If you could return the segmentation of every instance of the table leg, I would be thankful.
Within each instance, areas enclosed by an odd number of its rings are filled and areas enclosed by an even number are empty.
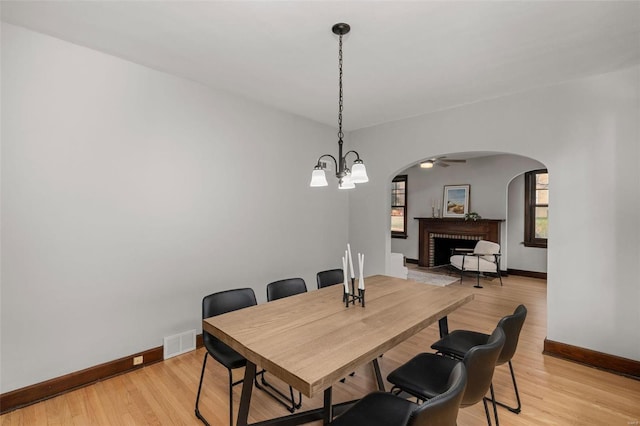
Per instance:
[[[449,334],[448,327],[448,322],[447,315],[439,320],[439,325],[440,337],[442,338]]]
[[[332,387],[328,387],[324,392],[324,398],[323,421],[323,425],[329,425],[333,418],[332,392]]]
[[[247,426],[248,422],[248,417],[252,392],[256,373],[256,365],[249,361],[247,361],[240,402],[236,426]]]
[[[372,361],[372,363],[377,383],[378,389],[380,391],[385,392],[385,388],[384,381],[382,377],[380,367],[377,358]]]

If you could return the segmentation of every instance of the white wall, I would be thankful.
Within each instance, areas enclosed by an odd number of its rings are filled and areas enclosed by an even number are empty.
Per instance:
[[[543,164],[531,159],[514,155],[501,154],[467,159],[467,163],[453,164],[448,168],[436,167],[429,169],[421,169],[418,164],[398,173],[408,175],[408,212],[408,239],[391,239],[391,251],[402,253],[408,258],[419,259],[419,224],[415,217],[431,217],[432,200],[436,200],[442,212],[443,187],[447,185],[470,184],[470,196],[469,211],[474,211],[484,218],[506,220],[507,216],[507,185],[513,177],[530,170],[544,168]],[[503,255],[501,262],[501,269],[511,268],[508,231],[516,232],[515,228],[510,230],[504,221],[501,231],[501,248]],[[520,242],[523,236],[520,232]]]
[[[552,178],[550,185],[550,244],[548,250],[548,339],[633,359],[640,359],[640,287],[636,265],[640,263],[640,167],[639,136],[640,68],[636,66],[625,70],[578,80],[361,130],[351,134],[354,146],[366,160],[370,182],[350,194],[350,240],[364,249],[373,272],[384,272],[391,248],[389,230],[389,198],[391,177],[419,159],[439,153],[485,151],[511,153],[536,159],[546,165]]]
[[[524,173],[513,179],[509,184],[508,189],[508,203],[507,228],[508,232],[507,236],[509,251],[509,268],[518,270],[547,273],[547,249],[540,247],[525,247],[523,243],[524,237],[524,196],[525,192],[524,188],[525,184]]]
[[[314,290],[316,271],[339,266],[339,257],[346,243],[348,196],[333,186],[316,190],[308,187],[311,171],[319,155],[336,148],[334,129],[265,107],[166,74],[14,26],[2,24],[2,159],[1,393],[162,345],[162,337],[193,328],[201,330],[201,300],[205,294],[236,287],[254,287],[259,300],[265,300],[265,286],[269,281],[301,275]]]

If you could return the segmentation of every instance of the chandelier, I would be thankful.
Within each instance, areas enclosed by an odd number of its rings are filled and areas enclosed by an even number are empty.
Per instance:
[[[343,155],[343,139],[344,135],[342,129],[343,95],[343,84],[342,80],[343,74],[342,66],[343,62],[342,45],[342,36],[350,32],[350,26],[345,23],[337,23],[332,28],[332,32],[339,36],[339,52],[338,56],[339,76],[338,124],[338,160],[333,155],[327,154],[320,156],[312,173],[312,178],[310,184],[311,187],[319,187],[328,186],[322,159],[329,158],[333,159],[338,180],[338,187],[341,189],[348,189],[355,188],[355,184],[368,182],[368,178],[365,166],[358,153],[352,150],[347,152]],[[350,169],[347,164],[347,157],[350,153],[356,156]]]

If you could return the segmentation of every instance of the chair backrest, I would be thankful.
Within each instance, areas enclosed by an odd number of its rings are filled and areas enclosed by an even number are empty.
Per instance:
[[[495,258],[493,254],[500,254],[500,245],[494,242],[483,240],[479,240],[476,244],[474,248],[474,253],[481,254],[487,254],[490,256],[483,256],[484,259],[491,262],[495,262]]]
[[[467,386],[461,403],[461,407],[472,405],[480,401],[486,394],[490,387],[498,356],[499,356],[505,341],[505,334],[503,330],[497,327],[493,332],[486,344],[475,346],[468,351],[462,361],[465,365],[467,373]]]
[[[517,307],[512,315],[505,316],[499,321],[498,326],[500,328],[504,331],[506,339],[500,355],[497,361],[497,365],[501,365],[511,360],[514,355],[517,348],[520,333],[527,315],[527,308],[522,304]]]
[[[318,289],[338,284],[342,284],[344,281],[343,269],[333,269],[331,270],[322,271],[317,273],[317,283]]]
[[[215,293],[209,295],[204,297],[202,303],[202,318],[204,319],[251,306],[257,305],[255,294],[252,288],[243,288],[239,289],[233,289]],[[208,350],[212,350],[214,347],[225,344],[207,332],[203,330],[203,343]]]
[[[410,416],[407,426],[456,426],[456,421],[461,401],[463,397],[467,382],[466,368],[461,361],[454,367],[449,376],[447,390],[443,393],[435,397],[428,400],[419,406]]]
[[[293,295],[307,292],[307,288],[305,282],[302,278],[290,278],[273,282],[267,285],[266,289],[267,293],[267,300],[271,301],[291,296]]]

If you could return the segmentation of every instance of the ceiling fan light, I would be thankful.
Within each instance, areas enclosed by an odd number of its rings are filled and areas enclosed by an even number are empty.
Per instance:
[[[313,171],[312,174],[311,182],[310,183],[310,187],[319,187],[328,186],[328,181],[327,183],[325,172],[320,166],[316,166]]]
[[[423,168],[433,168],[434,164],[434,161],[432,160],[427,160],[427,161],[420,163],[420,167]]]
[[[369,181],[368,174],[367,176],[366,168],[362,160],[358,159],[354,163],[352,167],[351,176],[351,181],[354,183],[365,183]]]

